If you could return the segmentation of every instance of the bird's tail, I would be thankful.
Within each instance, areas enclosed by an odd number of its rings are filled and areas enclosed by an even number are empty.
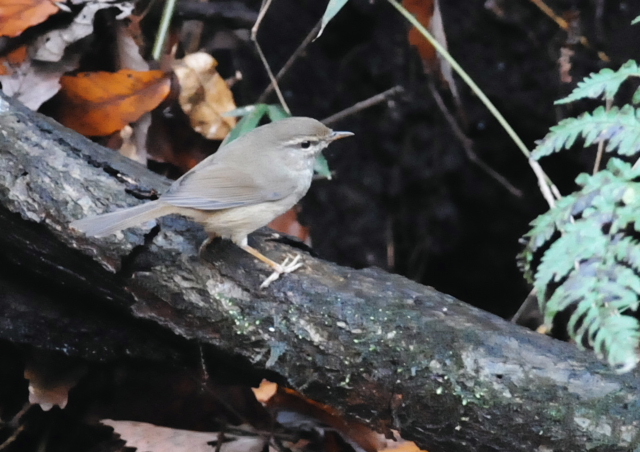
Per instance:
[[[103,237],[125,229],[159,217],[171,213],[171,206],[157,201],[153,201],[136,206],[119,210],[94,217],[78,220],[70,223],[71,227],[83,232],[88,236]]]

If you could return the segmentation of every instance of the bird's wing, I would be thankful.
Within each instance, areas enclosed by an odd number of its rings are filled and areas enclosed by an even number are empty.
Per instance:
[[[165,194],[160,197],[161,201],[175,206],[206,210],[218,210],[254,204],[282,199],[292,193],[295,188],[292,184],[277,178],[263,177],[259,180],[243,171],[223,164],[212,164],[187,173],[180,179],[175,182]]]

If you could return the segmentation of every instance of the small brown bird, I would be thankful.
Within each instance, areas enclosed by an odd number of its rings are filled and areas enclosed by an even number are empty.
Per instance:
[[[303,117],[293,117],[259,127],[221,148],[214,154],[205,159],[173,183],[167,191],[158,200],[90,218],[74,221],[69,225],[91,236],[102,237],[168,214],[180,214],[191,218],[204,226],[211,237],[203,243],[203,248],[214,237],[226,238],[273,268],[274,272],[260,287],[265,287],[284,273],[292,272],[301,266],[298,255],[291,263],[288,259],[280,265],[248,245],[247,235],[265,225],[294,206],[307,192],[312,181],[314,162],[318,154],[333,141],[353,135],[351,132],[334,132],[317,120]]]

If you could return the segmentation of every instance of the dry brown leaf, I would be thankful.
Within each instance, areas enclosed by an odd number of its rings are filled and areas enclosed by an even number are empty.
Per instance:
[[[149,65],[141,55],[139,46],[136,42],[133,36],[133,32],[131,26],[127,26],[123,21],[118,21],[115,27],[117,55],[117,69],[130,69],[140,71],[145,71],[149,70]]]
[[[270,411],[275,415],[276,421],[286,427],[294,429],[303,428],[313,428],[317,430],[325,429],[339,433],[343,439],[358,451],[375,452],[383,449],[386,445],[385,440],[378,434],[362,423],[346,420],[337,410],[305,397],[300,393],[292,389],[282,387],[264,379],[259,388],[254,390],[257,399]]]
[[[392,436],[396,439],[386,439],[386,447],[379,452],[428,452],[421,449],[412,441],[408,441],[404,439],[400,436],[399,432],[395,430],[391,430]]]
[[[67,406],[69,390],[73,388],[86,371],[86,366],[69,361],[57,355],[44,352],[33,352],[25,367],[24,376],[29,382],[29,403],[39,405],[43,411],[48,411],[56,405],[63,409]]]
[[[181,91],[179,99],[180,104],[185,113],[189,116],[192,127],[206,138],[220,140],[224,139],[236,123],[235,118],[222,116],[222,114],[236,108],[232,93],[224,80],[216,70],[217,63],[212,56],[204,52],[198,52],[186,56],[181,60],[177,61],[172,65],[181,86]]]
[[[57,62],[48,62],[34,61],[29,58],[17,67],[13,67],[11,73],[7,75],[0,75],[0,81],[3,91],[6,95],[18,100],[32,110],[36,110],[45,102],[54,96],[60,89],[60,77],[65,73],[78,68],[80,53],[66,52],[64,58]]]
[[[381,451],[382,452],[427,452],[421,450],[414,442],[410,441],[402,440],[390,442],[389,446]]]
[[[130,15],[134,7],[132,3],[128,2],[113,3],[105,2],[92,2],[86,4],[80,12],[74,19],[72,23],[65,28],[53,30],[39,37],[32,46],[33,49],[32,58],[36,60],[53,62],[58,61],[63,57],[66,48],[71,44],[89,35],[93,32],[93,21],[97,12],[106,8],[118,8],[121,12],[115,19],[124,19]]]
[[[141,72],[129,70],[122,70],[116,73],[100,72],[80,73],[75,76],[65,76],[61,78],[60,108],[56,115],[56,119],[65,126],[69,127],[86,136],[105,136],[120,130],[125,126],[136,121],[144,114],[156,108],[169,94],[171,87],[170,75],[162,71],[149,71]]]
[[[118,435],[125,441],[127,446],[136,448],[138,452],[216,452],[216,445],[207,444],[217,441],[219,433],[213,432],[202,432],[174,429],[141,422],[111,420],[107,419],[100,422],[113,428]],[[265,444],[265,438],[250,436],[243,437],[225,434],[225,440],[220,448],[220,452],[261,452]]]
[[[50,16],[58,12],[60,8],[52,0],[0,0],[0,36],[14,37],[19,35],[28,28],[43,22]]]
[[[272,382],[265,379],[263,380],[258,388],[251,388],[256,398],[260,403],[265,404],[277,393],[279,384]]]
[[[28,56],[28,47],[25,45],[14,50],[4,57],[0,57],[0,75],[10,75],[27,60]]]
[[[119,149],[119,153],[146,166],[148,153],[147,152],[147,145],[146,147],[148,133],[152,120],[151,113],[146,113],[131,126],[127,125],[122,129],[121,134],[122,144]]]

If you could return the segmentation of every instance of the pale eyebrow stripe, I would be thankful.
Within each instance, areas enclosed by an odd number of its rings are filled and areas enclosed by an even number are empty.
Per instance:
[[[298,138],[290,140],[285,144],[288,145],[292,145],[299,144],[306,141],[310,141],[312,143],[318,143],[321,141],[320,140],[314,137],[304,137],[302,138]]]

